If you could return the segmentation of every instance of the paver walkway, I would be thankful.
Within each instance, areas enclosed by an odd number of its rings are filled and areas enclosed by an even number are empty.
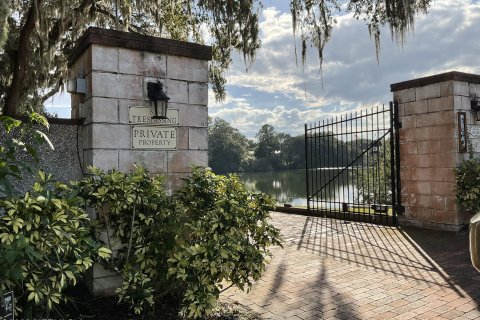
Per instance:
[[[285,240],[284,248],[277,247],[272,250],[274,256],[265,274],[249,294],[231,289],[223,293],[223,297],[241,303],[260,313],[266,319],[480,319],[480,276],[471,265],[468,252],[468,232],[453,233],[409,228],[399,228],[322,218],[276,213],[272,215],[273,223],[281,230]]]

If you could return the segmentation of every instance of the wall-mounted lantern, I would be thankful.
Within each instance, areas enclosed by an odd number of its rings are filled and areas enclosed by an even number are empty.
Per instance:
[[[475,115],[476,121],[480,121],[480,99],[477,97],[472,97],[471,104],[471,110],[475,112]]]
[[[153,102],[155,110],[155,115],[151,119],[167,119],[166,112],[167,114],[167,105],[170,98],[164,93],[162,83],[158,82],[157,83],[153,82],[147,82],[147,92],[148,98]]]

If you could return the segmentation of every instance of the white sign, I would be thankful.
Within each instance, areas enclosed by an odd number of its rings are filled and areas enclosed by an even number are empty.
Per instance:
[[[175,126],[179,125],[179,109],[171,109],[167,108],[167,119],[152,119],[152,116],[154,116],[155,112],[153,107],[137,106],[129,106],[129,124],[147,124],[166,125]]]
[[[478,126],[471,126],[470,128],[470,132],[471,136],[475,137],[479,137],[480,135],[480,127]]]
[[[177,130],[176,128],[157,126],[132,126],[132,130],[131,134],[132,140],[132,149],[160,149],[175,150],[177,147]]]

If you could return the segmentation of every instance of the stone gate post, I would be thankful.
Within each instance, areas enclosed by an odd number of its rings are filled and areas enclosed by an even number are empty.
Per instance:
[[[463,227],[468,218],[457,204],[454,191],[455,179],[453,170],[461,160],[468,158],[468,138],[472,143],[476,152],[480,151],[480,125],[471,109],[471,100],[473,95],[480,96],[480,76],[457,72],[449,72],[423,78],[392,84],[391,89],[394,99],[399,105],[399,120],[401,124],[400,135],[400,153],[401,201],[405,209],[404,214],[399,216],[399,223],[405,225],[456,231]]]
[[[84,174],[88,174],[87,166],[91,165],[103,169],[116,169],[126,172],[132,169],[135,163],[142,165],[152,174],[165,174],[167,178],[167,188],[172,189],[178,186],[180,179],[191,171],[191,165],[207,166],[208,76],[208,63],[212,54],[211,47],[201,45],[91,27],[79,41],[69,60],[70,79],[79,79],[72,95],[72,118],[79,118],[83,120],[78,140],[79,144],[78,150]],[[165,92],[169,98],[167,120],[152,120],[153,110],[147,96],[147,82],[161,82]],[[94,266],[91,287],[94,294],[111,294],[117,286],[119,278],[98,266]]]

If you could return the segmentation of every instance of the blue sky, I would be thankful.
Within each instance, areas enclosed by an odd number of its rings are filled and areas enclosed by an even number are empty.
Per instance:
[[[322,120],[343,113],[380,104],[387,104],[391,99],[390,84],[423,76],[450,71],[460,71],[480,74],[480,2],[471,0],[435,0],[428,14],[416,18],[415,31],[407,36],[403,45],[391,40],[389,29],[383,30],[379,64],[376,59],[374,42],[370,38],[365,23],[354,19],[349,15],[339,15],[331,39],[326,48],[323,69],[323,81],[319,69],[318,55],[314,49],[309,51],[306,65],[296,64],[290,12],[288,0],[265,0],[261,20],[261,31],[262,47],[258,51],[254,64],[247,73],[240,55],[235,56],[232,67],[227,76],[227,99],[223,102],[216,102],[212,92],[209,93],[209,116],[225,119],[249,138],[253,138],[260,127],[267,122],[278,131],[297,135],[303,132],[304,123]],[[46,103],[47,109],[63,116],[68,115],[69,101],[67,94]]]

